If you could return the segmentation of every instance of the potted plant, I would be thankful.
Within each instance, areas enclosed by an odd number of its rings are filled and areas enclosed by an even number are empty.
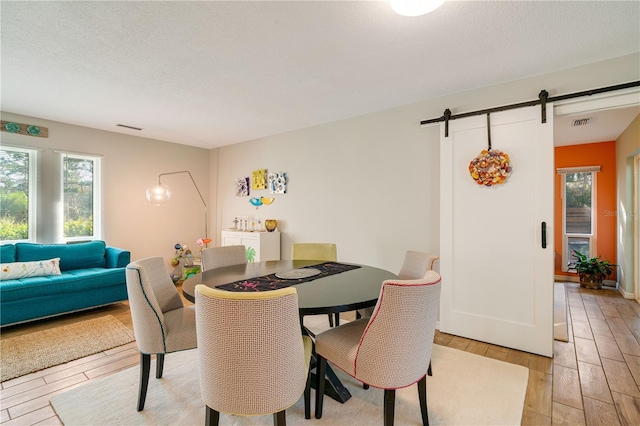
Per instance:
[[[579,275],[580,279],[580,287],[591,289],[600,289],[602,286],[603,280],[612,273],[614,264],[611,264],[608,260],[597,257],[589,258],[584,254],[576,250],[574,250],[577,259],[575,263],[575,268]]]

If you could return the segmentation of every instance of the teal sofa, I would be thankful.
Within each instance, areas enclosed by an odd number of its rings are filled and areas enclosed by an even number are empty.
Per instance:
[[[130,261],[130,252],[122,249],[106,246],[105,241],[92,241],[76,244],[50,244],[46,245],[30,243],[7,244],[0,246],[0,261],[4,269],[19,262],[31,262],[59,258],[59,275],[33,276],[22,278],[0,280],[0,326],[5,326],[119,302],[127,299],[125,268]]]

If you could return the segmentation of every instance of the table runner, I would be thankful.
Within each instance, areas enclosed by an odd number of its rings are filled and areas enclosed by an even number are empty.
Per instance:
[[[333,262],[326,262],[319,264],[306,266],[303,268],[312,268],[320,270],[320,274],[305,278],[291,279],[285,279],[279,278],[275,275],[285,271],[281,271],[272,274],[243,280],[239,280],[234,282],[216,286],[216,288],[231,291],[265,291],[274,290],[314,280],[328,276],[359,268],[362,266],[344,264]]]

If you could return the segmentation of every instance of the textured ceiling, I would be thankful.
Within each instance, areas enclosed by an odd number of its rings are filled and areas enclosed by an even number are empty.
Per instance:
[[[548,1],[448,2],[430,15],[410,18],[395,15],[385,1],[245,2],[93,2],[18,2],[0,1],[1,35],[1,105],[3,111],[184,144],[212,148],[369,113],[445,95],[583,65],[640,51],[640,1]],[[143,128],[140,132],[116,127],[118,123]]]

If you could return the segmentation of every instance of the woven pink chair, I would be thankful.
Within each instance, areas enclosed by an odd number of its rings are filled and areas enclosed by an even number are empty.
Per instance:
[[[140,353],[140,379],[137,411],[143,410],[146,398],[150,371],[151,355],[156,353],[156,378],[161,378],[163,373],[164,354],[193,348],[197,347],[196,336],[195,311],[193,306],[185,307],[176,288],[169,275],[162,257],[151,257],[130,263],[126,268],[126,280],[130,310],[132,319],[136,343]]]
[[[249,416],[273,414],[274,425],[286,425],[286,409],[294,405],[304,393],[305,417],[310,419],[310,382],[309,367],[312,350],[311,338],[302,335],[299,319],[297,291],[294,287],[262,292],[230,292],[197,285],[195,291],[200,383],[202,398],[206,405],[206,425],[218,425],[220,413]]]
[[[363,318],[326,331],[316,336],[315,347],[317,358],[316,397],[316,419],[322,418],[323,400],[325,383],[326,361],[330,362],[361,382],[376,388],[384,389],[384,425],[393,425],[395,398],[395,390],[417,383],[423,424],[428,425],[426,389],[426,374],[430,362],[439,305],[441,281],[439,274],[434,271],[428,271],[422,278],[414,280],[387,280],[383,282],[379,298],[371,318]]]
[[[206,248],[201,251],[201,266],[203,271],[234,265],[246,264],[248,261],[246,254],[246,249],[244,245],[236,245],[232,246],[227,246]]]

